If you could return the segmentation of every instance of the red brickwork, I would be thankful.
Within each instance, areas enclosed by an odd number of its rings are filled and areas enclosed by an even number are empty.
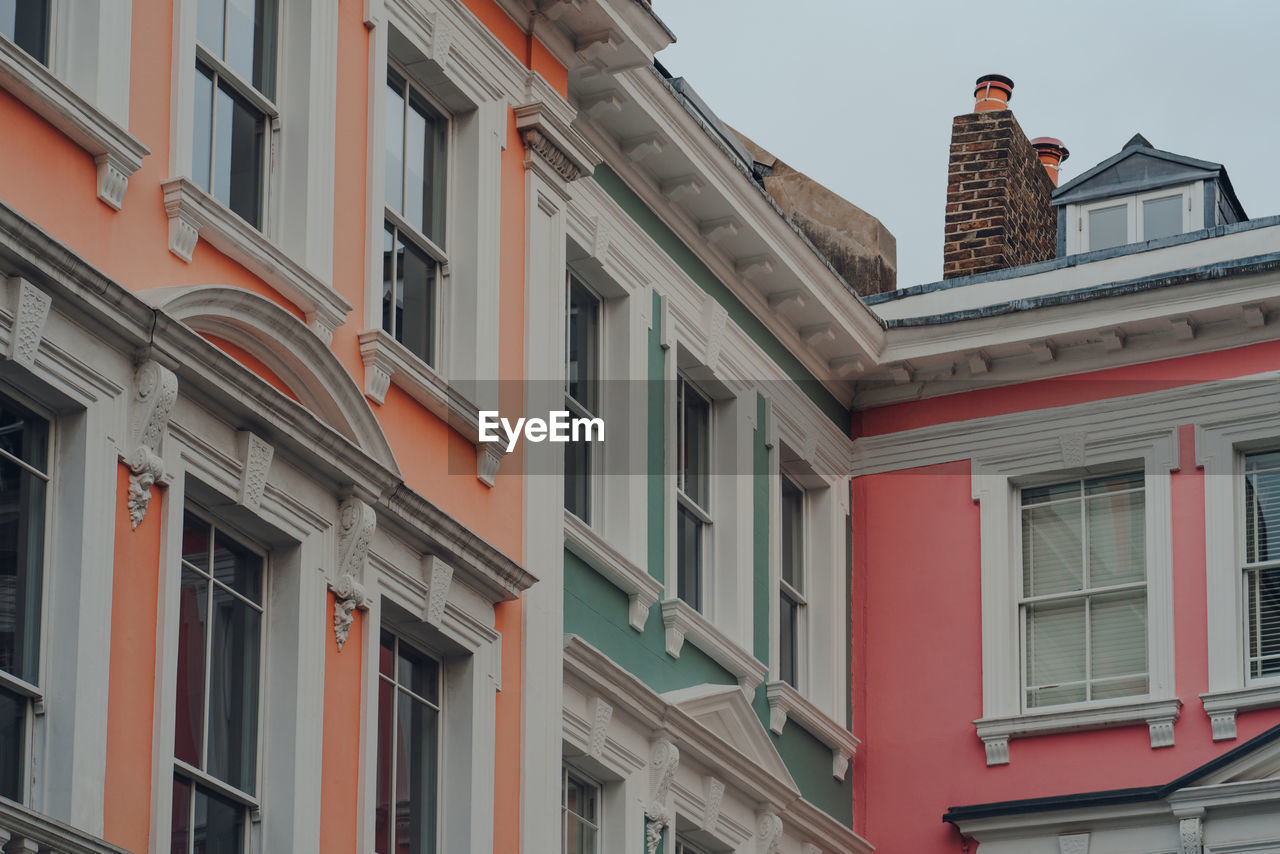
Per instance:
[[[1009,109],[957,116],[954,120],[950,152],[945,227],[943,279],[1023,265],[1052,258],[1056,255],[1057,219],[1049,200],[1053,186],[1035,151]]]

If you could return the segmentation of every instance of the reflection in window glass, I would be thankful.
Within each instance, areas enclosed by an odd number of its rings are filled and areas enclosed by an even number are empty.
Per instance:
[[[1128,230],[1128,205],[1122,204],[1115,206],[1091,210],[1089,214],[1089,250],[1095,251],[1123,245],[1129,243]]]

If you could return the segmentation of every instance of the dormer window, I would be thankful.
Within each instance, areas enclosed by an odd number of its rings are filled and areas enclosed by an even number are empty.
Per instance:
[[[1077,228],[1081,236],[1079,251],[1095,251],[1178,235],[1195,229],[1192,218],[1194,204],[1192,191],[1194,184],[1181,187],[1167,187],[1153,192],[1112,198],[1086,205],[1072,206],[1077,208]]]

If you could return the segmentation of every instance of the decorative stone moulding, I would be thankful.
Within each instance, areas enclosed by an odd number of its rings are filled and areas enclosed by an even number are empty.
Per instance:
[[[594,568],[629,597],[629,623],[636,632],[643,632],[651,609],[660,599],[663,589],[662,584],[645,570],[628,559],[574,514],[565,511],[565,544],[568,549]]]
[[[237,436],[243,466],[238,498],[240,504],[250,510],[257,511],[264,495],[274,451],[272,446],[251,431],[240,431]]]
[[[595,697],[589,704],[591,727],[588,746],[588,755],[598,760],[602,757],[607,739],[609,726],[613,712],[613,707],[601,697]]]
[[[645,809],[645,828],[646,854],[655,854],[661,842],[665,828],[671,824],[674,818],[670,802],[671,787],[679,764],[679,749],[668,740],[660,740],[653,743],[650,750],[649,772],[650,786],[650,795],[648,804]]]
[[[168,482],[160,447],[166,432],[170,413],[177,399],[178,387],[176,374],[154,361],[143,361],[135,372],[129,418],[129,427],[124,460],[130,469],[128,504],[132,526],[135,530],[145,517],[151,497],[152,485],[166,486]]]
[[[10,288],[16,290],[16,305],[14,309],[10,340],[9,359],[27,368],[33,368],[42,339],[51,303],[51,298],[26,280],[12,277],[9,281]]]
[[[444,615],[453,576],[453,568],[434,555],[428,555],[423,558],[423,572],[427,585],[427,593],[423,616],[423,620],[431,625],[440,626]]]
[[[669,599],[662,602],[661,609],[665,632],[666,653],[674,658],[679,658],[686,639],[691,638],[701,650],[735,676],[744,695],[750,701],[767,674],[767,667],[727,637],[704,616],[679,599]]]
[[[585,175],[592,175],[595,165],[602,159],[578,132],[572,129],[566,121],[555,114],[549,106],[539,100],[514,107],[517,129],[530,157],[539,159],[553,172],[566,182],[572,182]]]
[[[353,613],[358,608],[367,608],[368,602],[362,582],[368,558],[368,552],[376,524],[376,515],[372,507],[358,498],[349,497],[339,506],[337,534],[337,560],[335,574],[338,580],[332,587],[335,597],[334,624],[335,637],[339,651],[345,645],[353,619]]]
[[[711,776],[705,776],[704,781],[704,806],[701,824],[701,828],[707,832],[713,832],[719,820],[725,789],[725,785],[722,781]]]
[[[983,741],[988,765],[1009,764],[1009,739],[1016,738],[1144,723],[1148,724],[1150,745],[1152,749],[1174,746],[1174,726],[1180,714],[1181,701],[1176,699],[1131,702],[1109,707],[1079,709],[1066,712],[1047,712],[1000,718],[984,718],[974,722],[977,735]]]
[[[757,823],[756,850],[757,854],[780,854],[783,831],[783,824],[781,818],[775,813],[771,811],[766,811],[758,814]]]
[[[785,681],[774,681],[767,684],[766,695],[770,710],[769,728],[776,735],[782,734],[788,721],[793,720],[814,737],[832,750],[832,777],[843,782],[845,778],[849,764],[860,742],[855,736],[831,719]]]

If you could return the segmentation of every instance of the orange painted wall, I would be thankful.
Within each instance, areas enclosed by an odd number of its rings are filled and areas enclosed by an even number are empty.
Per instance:
[[[348,854],[358,850],[358,826],[360,763],[360,746],[356,734],[361,733],[361,710],[364,613],[357,610],[345,645],[339,651],[334,632],[327,628],[332,626],[336,599],[331,592],[327,596],[323,740],[321,796],[321,854]]]
[[[150,508],[136,531],[132,527],[128,507],[129,469],[122,463],[118,467],[107,721],[107,748],[104,805],[104,836],[106,841],[136,853],[148,851],[151,817],[149,792],[151,787],[157,620],[164,492],[153,487]]]

